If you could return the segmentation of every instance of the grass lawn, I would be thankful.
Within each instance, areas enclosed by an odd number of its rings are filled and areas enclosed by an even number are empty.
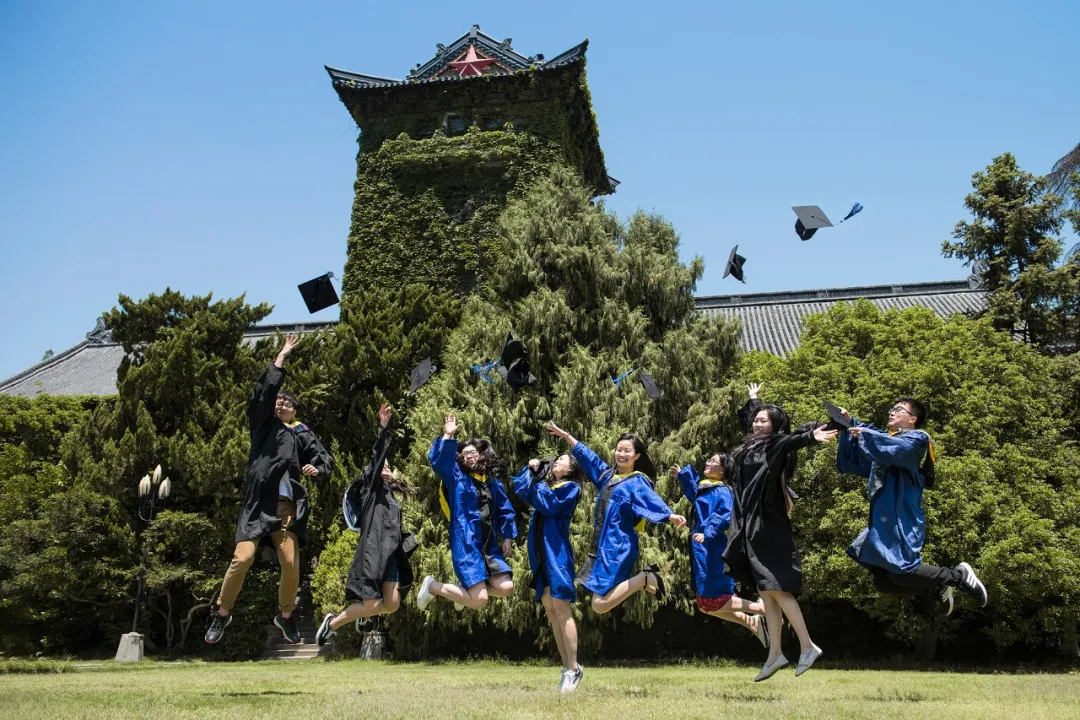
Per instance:
[[[107,662],[73,666],[74,672],[0,675],[0,718],[79,718],[168,720],[174,718],[364,718],[587,718],[601,720],[638,720],[642,718],[792,717],[811,718],[871,717],[876,718],[1080,718],[1080,674],[992,674],[815,669],[796,680],[788,668],[761,685],[750,681],[758,668],[728,666],[588,667],[578,692],[561,697],[556,690],[559,668],[484,662],[453,664],[398,664],[358,661],[312,661],[219,664],[146,662],[132,667]]]

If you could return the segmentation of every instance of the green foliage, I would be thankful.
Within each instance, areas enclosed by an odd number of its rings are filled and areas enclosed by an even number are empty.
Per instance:
[[[944,256],[962,258],[967,263],[985,264],[981,277],[988,292],[988,314],[997,328],[1016,332],[1027,342],[1045,351],[1076,348],[1080,333],[1080,266],[1072,263],[1056,267],[1063,250],[1060,234],[1062,227],[1061,198],[1048,191],[1048,180],[1021,170],[1012,154],[1006,153],[994,159],[992,164],[972,177],[973,192],[965,198],[965,205],[974,217],[972,222],[963,221],[957,224],[953,233],[954,242],[945,241],[942,246]]]
[[[800,347],[784,360],[752,353],[745,358],[741,372],[746,380],[765,382],[765,400],[779,402],[800,422],[822,418],[822,398],[849,408],[855,416],[885,426],[885,411],[896,396],[912,395],[930,403],[931,415],[927,429],[938,445],[937,487],[924,495],[928,533],[924,560],[946,566],[969,560],[990,588],[991,605],[977,614],[963,598],[950,619],[928,610],[925,602],[878,595],[871,586],[868,574],[846,556],[844,549],[866,524],[866,480],[836,473],[834,449],[810,451],[793,485],[800,494],[794,517],[810,599],[846,599],[885,623],[888,633],[911,644],[923,656],[932,655],[938,639],[952,639],[965,622],[978,619],[999,649],[1021,644],[1057,646],[1060,637],[1071,632],[1080,613],[1080,563],[1072,549],[1080,517],[1080,481],[1077,449],[1066,438],[1067,423],[1062,419],[1051,361],[994,329],[988,319],[973,321],[958,316],[944,322],[925,308],[883,312],[863,300],[855,305],[840,304],[824,314],[808,318]]]
[[[668,224],[654,216],[638,214],[625,226],[591,203],[590,193],[571,171],[557,170],[509,206],[500,223],[499,240],[503,250],[492,270],[489,291],[465,299],[461,324],[452,332],[442,355],[442,371],[419,394],[417,405],[408,415],[408,427],[415,438],[406,455],[407,474],[420,491],[422,514],[407,513],[417,520],[421,547],[412,560],[418,578],[428,574],[447,580],[454,578],[447,539],[447,525],[438,508],[435,477],[426,458],[432,438],[441,432],[444,414],[455,411],[465,434],[486,436],[515,470],[531,458],[559,449],[541,429],[551,418],[607,457],[619,432],[630,429],[654,441],[675,433],[689,410],[701,417],[709,400],[719,401],[725,414],[730,406],[714,386],[722,385],[739,352],[736,324],[709,320],[693,313],[692,290],[703,269],[700,260],[682,266],[677,255],[678,238]],[[457,632],[492,628],[536,633],[550,641],[539,608],[525,588],[529,564],[521,546],[509,558],[519,590],[509,599],[492,601],[482,612],[457,613],[450,603],[439,601],[427,611],[424,642],[435,648]],[[538,381],[534,389],[515,393],[504,383],[481,382],[469,367],[496,358],[509,329],[524,340]],[[579,604],[583,647],[597,648],[602,633],[620,625],[649,626],[657,602],[641,593],[619,611],[602,617]],[[684,539],[664,528],[651,530],[642,537],[642,562],[661,562],[678,576],[686,565]],[[665,391],[659,403],[652,404],[636,381],[617,388],[609,379],[634,366],[650,372]],[[578,508],[572,533],[578,558],[587,553],[594,495],[589,489]],[[390,624],[395,647],[412,622],[407,616]],[[698,424],[696,442],[718,442],[703,433],[724,427],[721,422]],[[694,446],[681,447],[673,436],[666,454],[689,455]],[[674,500],[674,484],[665,476],[658,485],[661,493]]]

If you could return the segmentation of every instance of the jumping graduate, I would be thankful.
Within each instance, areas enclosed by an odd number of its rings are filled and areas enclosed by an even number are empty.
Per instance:
[[[454,415],[447,415],[443,435],[435,439],[429,453],[429,460],[440,481],[440,501],[450,523],[450,542],[454,568],[459,584],[439,583],[431,576],[425,577],[417,596],[417,607],[422,610],[438,595],[465,607],[478,610],[485,606],[489,596],[507,597],[514,591],[510,568],[505,559],[518,533],[514,511],[498,476],[504,473],[504,465],[487,439],[470,438],[459,451],[454,435],[460,430]]]
[[[236,532],[234,555],[226,572],[204,640],[209,644],[217,644],[232,619],[231,612],[260,542],[271,541],[276,548],[281,568],[279,588],[279,613],[273,621],[290,643],[298,643],[302,641],[293,617],[299,584],[300,546],[305,538],[308,513],[307,494],[299,478],[330,474],[332,467],[332,458],[310,429],[295,419],[299,403],[290,392],[280,390],[285,378],[284,362],[297,343],[297,335],[288,335],[277,357],[258,380],[246,409],[251,431],[251,445],[244,497]]]
[[[750,401],[738,412],[747,436],[731,454],[731,482],[736,494],[735,516],[729,535],[729,544],[723,555],[733,578],[745,586],[754,586],[763,600],[770,642],[767,661],[754,681],[765,680],[789,663],[782,653],[781,640],[782,619],[785,614],[800,640],[801,652],[796,669],[796,677],[809,669],[823,651],[811,641],[796,597],[802,590],[801,562],[789,517],[790,502],[787,484],[796,471],[797,449],[834,440],[839,432],[814,423],[804,425],[791,432],[787,414],[776,405],[766,405],[758,399],[759,385],[749,385]]]
[[[594,524],[589,553],[577,577],[577,582],[593,593],[592,609],[599,614],[611,611],[643,588],[661,598],[666,594],[666,587],[658,566],[653,565],[634,576],[630,575],[639,554],[639,544],[636,526],[643,520],[656,524],[667,522],[682,528],[686,523],[685,517],[674,514],[652,487],[656,469],[648,456],[646,444],[633,433],[622,433],[614,450],[615,468],[611,468],[590,449],[551,422],[547,432],[570,443],[573,457],[579,462],[585,474],[596,486],[598,493],[594,514]]]
[[[722,453],[715,453],[706,460],[702,478],[690,464],[680,469],[674,465],[669,473],[677,479],[684,495],[691,504],[689,550],[692,580],[698,608],[701,612],[742,626],[753,632],[766,649],[769,645],[767,626],[763,618],[764,605],[761,601],[753,602],[736,596],[734,581],[725,571],[723,555],[728,543],[728,533],[734,505],[734,493],[724,482],[725,465],[730,459]]]
[[[868,479],[869,509],[868,525],[847,549],[849,556],[870,571],[876,587],[881,591],[892,594],[930,595],[935,592],[947,607],[946,614],[952,613],[956,586],[973,598],[980,608],[988,604],[988,592],[968,562],[963,562],[952,568],[939,567],[922,562],[922,551],[925,540],[925,516],[922,506],[923,490],[933,488],[934,476],[935,446],[929,435],[921,429],[927,417],[927,405],[913,398],[901,397],[894,401],[888,415],[887,430],[857,421],[842,407],[839,412],[853,425],[847,432],[841,434],[837,457],[837,470]]]
[[[573,551],[570,540],[571,521],[580,498],[584,474],[577,460],[571,455],[564,454],[555,459],[533,460],[513,478],[513,487],[516,494],[533,509],[527,537],[527,545],[532,575],[530,586],[534,589],[536,601],[542,603],[550,623],[563,666],[559,686],[561,693],[574,692],[583,676],[583,668],[577,663],[578,631],[570,608],[576,597],[574,583],[575,571]]]
[[[352,602],[343,612],[326,614],[316,634],[316,642],[320,647],[342,627],[352,621],[395,612],[399,608],[401,595],[409,590],[413,577],[408,556],[418,547],[415,537],[402,531],[400,500],[410,493],[407,484],[396,478],[386,461],[391,438],[389,424],[393,409],[385,402],[379,409],[379,431],[370,462],[345,493],[343,511],[347,524],[354,529],[359,529],[360,535],[346,583],[346,600]]]

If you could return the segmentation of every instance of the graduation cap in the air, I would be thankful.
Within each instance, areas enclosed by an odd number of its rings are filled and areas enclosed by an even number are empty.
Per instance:
[[[321,276],[300,284],[298,288],[310,313],[314,313],[339,303],[339,298],[332,282],[333,273],[327,273]]]
[[[638,378],[641,382],[649,398],[654,401],[658,400],[660,396],[660,392],[651,375],[644,371],[640,370],[630,370],[623,373],[618,377],[612,379],[613,384],[621,388],[623,383],[630,375],[636,374]]]
[[[791,208],[797,215],[795,230],[802,241],[808,240],[820,229],[826,227],[833,227],[833,223],[828,218],[819,206],[795,206]],[[848,213],[838,224],[842,223],[862,211],[864,207],[856,201]]]
[[[723,276],[726,278],[729,274],[733,276],[738,280],[745,283],[744,277],[743,266],[747,259],[737,253],[738,244],[731,250]]]
[[[427,358],[411,371],[411,377],[410,394],[414,393],[421,387],[426,384],[437,370],[432,363],[431,358]]]
[[[849,429],[853,425],[850,419],[846,418],[838,407],[826,400],[822,402],[831,419],[829,427],[836,429]]]
[[[528,354],[521,340],[514,340],[512,333],[508,333],[505,343],[500,355],[499,361],[494,370],[515,390],[534,384],[538,380],[531,372]]]

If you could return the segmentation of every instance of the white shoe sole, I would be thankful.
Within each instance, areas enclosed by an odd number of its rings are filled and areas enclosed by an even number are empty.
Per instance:
[[[799,677],[807,671],[813,666],[817,659],[819,659],[823,653],[821,649],[815,646],[809,657],[804,660],[801,656],[795,672],[795,677]]]
[[[758,675],[754,678],[754,682],[760,682],[768,679],[781,669],[789,665],[789,661],[781,655],[781,658],[772,665],[767,665],[761,669]]]
[[[433,596],[430,592],[429,588],[434,581],[434,577],[430,576],[426,576],[417,594],[416,605],[419,610],[423,610],[429,605],[433,598]]]
[[[336,617],[331,613],[327,613],[324,618],[316,634],[316,644],[320,647],[324,646],[325,644],[332,636],[327,634],[330,630],[330,622]]]

